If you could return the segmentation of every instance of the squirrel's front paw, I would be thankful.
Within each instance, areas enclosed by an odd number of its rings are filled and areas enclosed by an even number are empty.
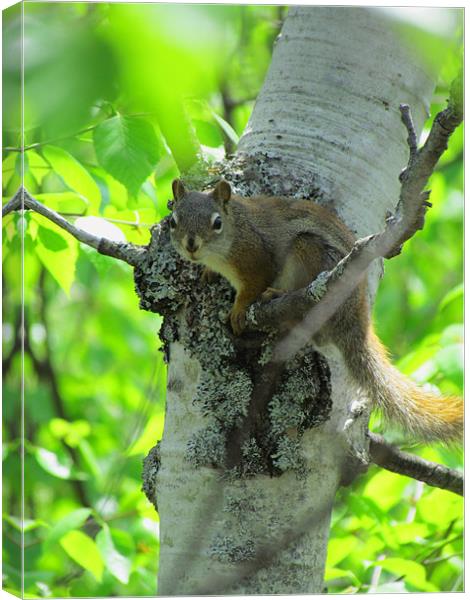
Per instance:
[[[246,323],[246,317],[245,310],[240,310],[233,307],[230,313],[230,321],[233,333],[237,336],[241,335],[245,327]]]
[[[268,302],[276,298],[278,298],[282,296],[286,293],[286,290],[268,287],[263,293],[261,296],[261,301],[264,302]]]

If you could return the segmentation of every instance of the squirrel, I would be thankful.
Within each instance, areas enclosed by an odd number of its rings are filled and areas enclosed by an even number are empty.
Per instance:
[[[351,250],[356,240],[354,235],[334,213],[315,202],[282,197],[256,196],[248,198],[233,195],[230,184],[224,180],[219,181],[211,192],[188,191],[180,180],[174,180],[172,186],[173,195],[172,212],[169,219],[171,243],[184,259],[204,265],[203,278],[209,283],[215,273],[222,275],[237,292],[230,314],[230,324],[235,335],[241,335],[245,326],[245,314],[248,306],[257,300],[267,301],[284,293],[307,286],[323,271],[330,270]],[[373,330],[367,296],[367,282],[365,277],[314,338],[313,343],[321,344],[330,341],[341,351],[350,375],[387,419],[398,424],[417,441],[458,442],[463,433],[463,400],[457,397],[440,397],[422,389],[404,376],[389,361],[386,350]]]

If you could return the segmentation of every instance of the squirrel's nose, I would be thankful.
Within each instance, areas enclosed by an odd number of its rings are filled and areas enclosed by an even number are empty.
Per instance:
[[[199,247],[199,246],[196,242],[195,237],[191,236],[188,236],[186,244],[187,250],[190,252],[195,252]]]

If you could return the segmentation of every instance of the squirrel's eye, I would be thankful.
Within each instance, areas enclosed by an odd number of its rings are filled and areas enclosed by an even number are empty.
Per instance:
[[[175,220],[174,216],[171,216],[169,221],[170,227],[172,230],[176,229],[177,223],[176,218]]]
[[[222,220],[220,216],[221,215],[217,215],[213,218],[212,227],[216,232],[220,232],[222,229]]]

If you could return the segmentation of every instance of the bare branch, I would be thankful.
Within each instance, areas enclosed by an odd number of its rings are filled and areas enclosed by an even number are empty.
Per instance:
[[[146,252],[146,247],[127,243],[117,242],[91,234],[75,226],[65,219],[58,213],[48,208],[36,200],[21,186],[13,198],[2,208],[2,217],[13,211],[26,209],[33,210],[47,218],[66,231],[79,241],[90,246],[95,249],[100,253],[123,261],[135,267],[141,262]]]
[[[437,487],[454,493],[463,496],[464,492],[463,487],[463,475],[457,471],[436,463],[425,460],[417,456],[406,453],[396,448],[387,442],[379,435],[369,432],[368,436],[370,440],[370,454],[373,462],[379,466],[393,472],[410,477],[423,482],[431,486]]]
[[[418,151],[418,147],[417,136],[412,119],[410,108],[407,104],[401,104],[400,107],[402,121],[407,129],[408,133],[408,137],[407,142],[409,147],[410,153],[410,163],[413,162],[416,157]]]
[[[278,345],[274,360],[285,361],[311,340],[328,319],[334,314],[349,296],[365,275],[366,270],[373,260],[380,257],[391,258],[400,253],[402,245],[423,227],[425,212],[430,205],[428,201],[429,193],[422,191],[440,157],[447,147],[448,139],[462,120],[461,102],[456,97],[458,86],[453,84],[449,106],[435,117],[430,133],[423,147],[418,150],[416,144],[416,135],[408,106],[400,105],[402,119],[407,129],[410,158],[406,168],[400,175],[401,191],[395,214],[388,217],[384,231],[356,241],[352,249],[331,271],[322,273],[307,287],[289,293],[266,304],[254,304],[247,313],[247,325],[253,329],[268,327],[278,328],[280,323],[293,319],[300,321]]]

